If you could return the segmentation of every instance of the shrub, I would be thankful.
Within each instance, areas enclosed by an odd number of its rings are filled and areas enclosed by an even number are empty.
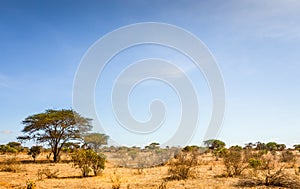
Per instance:
[[[45,169],[38,169],[38,171],[37,175],[39,180],[42,180],[44,175],[47,177],[45,178],[57,178],[58,176],[58,174],[59,170],[52,171],[48,168],[43,168]]]
[[[170,175],[169,179],[174,180],[183,180],[187,179],[191,177],[194,177],[194,173],[193,172],[197,165],[199,165],[199,162],[197,158],[198,155],[195,153],[188,153],[182,152],[178,154],[177,154],[173,160],[171,162],[170,160],[168,172]]]
[[[27,180],[26,185],[26,189],[35,189],[36,187],[36,185],[34,181],[32,180]]]
[[[34,160],[35,161],[38,156],[41,152],[42,147],[40,146],[32,146],[29,151],[28,154],[29,155],[31,155]]]
[[[224,156],[223,158],[224,164],[226,168],[226,176],[230,176],[229,177],[241,175],[242,171],[247,167],[243,165],[243,161],[242,152],[239,150],[229,150]]]
[[[294,176],[284,173],[284,169],[282,168],[279,169],[279,170],[271,172],[270,170],[265,171],[260,177],[253,177],[240,179],[237,185],[239,186],[246,187],[252,187],[264,185],[265,186],[275,186],[287,188],[300,189],[300,181],[298,177],[294,175]]]
[[[292,152],[288,151],[283,151],[281,154],[281,159],[280,157],[281,162],[289,163],[290,165],[290,167],[294,167],[294,166],[296,163],[296,157]]]
[[[121,178],[121,176],[115,172],[114,173],[111,177],[112,187],[112,189],[120,189],[121,187],[121,181],[122,183]]]
[[[91,149],[80,149],[76,151],[72,157],[72,159],[74,163],[74,165],[80,168],[82,172],[83,177],[87,177],[90,172],[93,171],[93,172],[96,177],[99,173],[103,172],[102,171],[105,167],[106,157],[102,154],[98,154],[94,151]]]
[[[261,156],[261,158],[260,158],[262,163],[261,168],[262,169],[267,170],[271,170],[275,168],[277,163],[275,159],[275,156],[270,153],[268,153],[266,154]]]
[[[17,153],[18,151],[18,150],[8,145],[0,145],[0,151],[2,154],[9,153]]]
[[[16,171],[20,170],[20,164],[17,160],[16,157],[10,157],[5,159],[0,167],[0,170],[6,172],[18,172]]]
[[[221,158],[224,157],[224,156],[227,152],[228,150],[225,148],[217,148],[219,149],[215,149],[213,152],[214,157],[215,156],[216,161],[218,161],[220,157]]]
[[[250,158],[249,161],[249,166],[254,169],[258,169],[262,164],[261,160],[254,158]]]

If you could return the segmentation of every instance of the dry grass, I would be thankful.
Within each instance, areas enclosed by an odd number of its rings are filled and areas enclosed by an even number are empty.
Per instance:
[[[41,164],[37,163],[33,163],[20,164],[20,171],[15,172],[0,172],[0,189],[9,188],[26,188],[26,182],[29,180],[35,182],[37,189],[45,189],[54,188],[61,189],[65,188],[76,189],[111,189],[114,183],[119,184],[121,189],[201,189],[230,189],[245,188],[245,186],[236,186],[240,178],[216,178],[215,176],[223,173],[225,169],[222,161],[214,161],[212,156],[208,155],[203,155],[202,159],[205,159],[206,163],[200,166],[195,170],[197,173],[197,177],[184,180],[177,180],[163,181],[168,175],[168,165],[149,168],[145,168],[142,174],[137,174],[135,169],[117,167],[112,162],[108,162],[104,171],[100,176],[81,178],[81,173],[79,169],[74,168],[71,163],[59,163],[55,164],[51,163],[45,163]],[[37,172],[40,170],[51,170],[51,172],[58,170],[59,174],[57,178],[45,178],[39,181]],[[25,160],[26,158],[22,154],[15,157],[19,160]],[[259,185],[250,187],[249,188],[255,188],[262,189],[268,187]],[[37,161],[46,159],[46,155],[41,154]],[[288,169],[289,172],[295,176],[295,169]],[[0,158],[0,163],[2,160],[2,165],[5,158]],[[276,187],[280,189],[285,187]],[[69,158],[66,155],[65,158]]]

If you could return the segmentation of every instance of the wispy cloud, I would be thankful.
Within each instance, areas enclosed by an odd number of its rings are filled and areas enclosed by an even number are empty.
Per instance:
[[[161,80],[159,79],[168,80],[175,80],[182,79],[186,78],[189,74],[195,71],[199,71],[200,72],[202,70],[198,70],[196,66],[191,63],[189,64],[191,65],[180,65],[172,64],[171,62],[164,65],[163,64],[159,67],[151,67],[147,66],[144,68],[140,68],[128,67],[125,69],[132,69],[133,71],[128,72],[124,74],[125,73],[120,73],[118,77],[120,76],[122,77],[118,78],[119,82],[126,84],[130,83],[134,83],[137,81],[141,81],[148,78],[149,79],[156,79]],[[155,77],[152,76],[155,75]],[[155,83],[150,83],[153,84]]]
[[[14,131],[8,130],[0,130],[0,134],[12,134],[13,132]]]
[[[263,3],[260,1],[243,1],[243,3],[235,5],[240,8],[235,10],[230,17],[230,18],[235,26],[238,27],[239,31],[243,31],[247,36],[252,35],[257,37],[268,38],[280,38],[288,40],[300,39],[300,27],[298,23],[300,18],[299,10],[300,6],[300,1],[291,0],[283,1],[276,0],[272,1],[263,1]]]

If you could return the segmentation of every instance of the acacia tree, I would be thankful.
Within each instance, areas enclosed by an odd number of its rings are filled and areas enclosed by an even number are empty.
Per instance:
[[[87,146],[93,149],[94,149],[94,151],[98,152],[100,147],[103,145],[107,145],[107,142],[109,138],[110,137],[104,134],[98,133],[89,133],[85,135],[84,134],[83,139],[84,141]]]
[[[214,150],[224,148],[226,146],[225,142],[224,142],[220,140],[215,139],[212,139],[204,141],[204,145],[210,149]]]
[[[92,127],[90,124],[91,119],[80,116],[78,113],[72,110],[63,109],[61,110],[57,110],[49,109],[42,113],[32,115],[27,117],[22,123],[25,127],[22,131],[25,135],[17,137],[21,141],[27,141],[32,140],[38,143],[42,143],[46,144],[50,146],[53,154],[53,158],[54,162],[57,162],[59,155],[61,150],[67,142],[71,142],[76,140],[80,140],[82,135],[83,134],[92,129]]]

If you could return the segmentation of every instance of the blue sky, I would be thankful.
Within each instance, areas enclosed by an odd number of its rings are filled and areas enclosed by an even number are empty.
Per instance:
[[[3,0],[0,4],[0,113],[1,117],[0,130],[0,144],[15,140],[22,128],[21,122],[26,116],[44,111],[49,108],[71,108],[73,80],[82,57],[87,50],[94,42],[107,33],[125,25],[141,22],[160,22],[172,24],[183,28],[193,33],[206,44],[214,56],[220,68],[224,79],[226,90],[226,112],[222,129],[218,138],[225,141],[230,145],[258,141],[274,141],[291,145],[300,142],[300,115],[300,80],[299,76],[300,64],[300,2],[296,0],[272,0],[252,1],[248,0],[210,1],[103,1],[29,1]],[[200,72],[189,75],[200,83],[196,88],[203,106],[200,113],[203,119],[199,122],[205,124],[209,116],[210,106],[209,91]],[[138,108],[145,109],[147,103],[136,106],[142,102],[148,102],[149,98],[147,94],[152,89],[145,90],[147,82],[132,94],[132,98],[136,95],[137,101],[132,103],[132,111],[139,120],[147,119],[147,115]],[[103,104],[101,96],[107,95],[105,90],[110,87],[109,82],[102,89],[100,78],[96,88],[97,104],[99,108],[99,114],[110,115],[108,104]],[[141,47],[138,58],[143,58],[146,53],[157,56],[167,56],[158,52],[168,52],[168,50],[160,51],[150,47]],[[117,58],[113,61],[101,80],[111,81],[111,77],[118,69]],[[177,98],[168,87],[161,87],[162,96],[166,101]],[[201,129],[193,137],[191,144],[201,144]],[[169,60],[177,61],[181,56],[170,52]],[[178,111],[173,110],[173,118],[169,124],[175,122]],[[120,141],[129,145],[135,143],[124,138]],[[171,110],[179,104],[170,100]],[[104,124],[109,128],[110,119],[103,119]],[[116,130],[111,130],[113,136],[118,137]],[[135,53],[134,49],[128,53]],[[159,137],[167,137],[166,134]]]

